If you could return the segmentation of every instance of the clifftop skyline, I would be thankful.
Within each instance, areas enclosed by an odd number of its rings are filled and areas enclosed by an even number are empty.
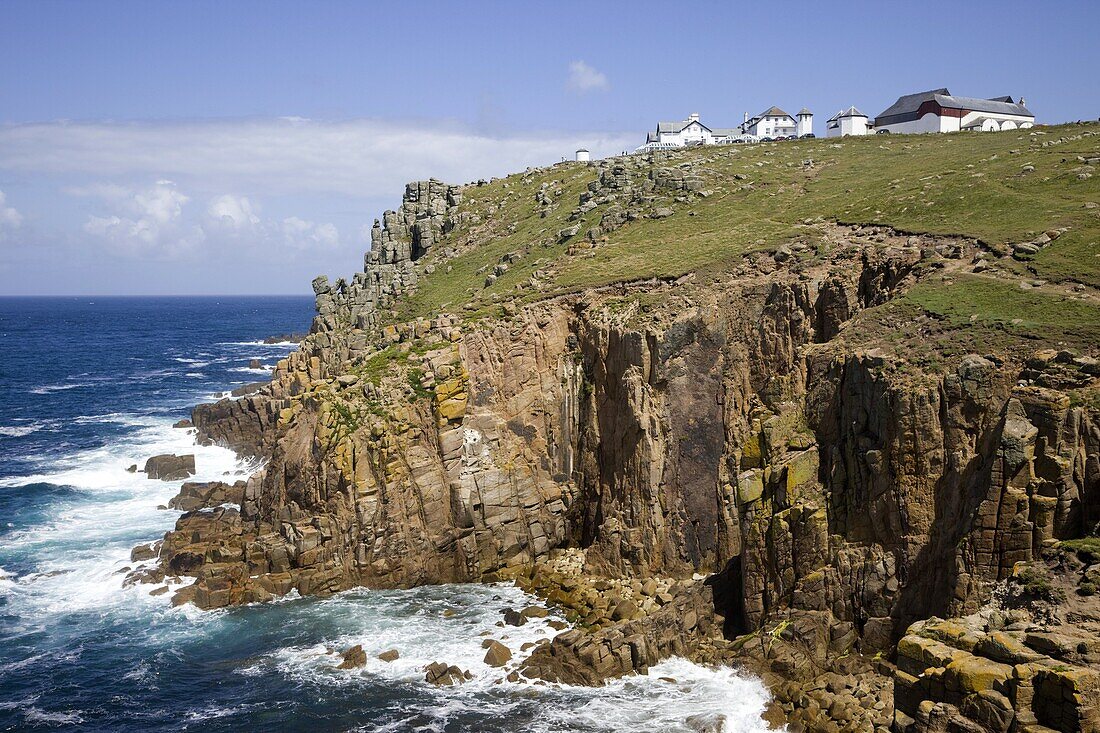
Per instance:
[[[478,4],[427,4],[411,10],[337,3],[301,8],[285,3],[190,4],[184,8],[123,3],[50,4],[14,2],[0,8],[0,63],[14,72],[0,84],[0,294],[211,294],[233,292],[298,292],[313,273],[352,270],[368,242],[372,220],[398,204],[403,183],[433,176],[454,184],[555,162],[583,144],[596,158],[634,148],[656,121],[700,113],[705,119],[732,124],[771,105],[814,110],[818,129],[834,111],[854,104],[873,116],[903,94],[945,85],[964,94],[1025,96],[1042,124],[1097,117],[1099,52],[1089,33],[1100,21],[1095,4],[1074,1],[1041,7],[1011,1],[995,10],[935,2],[914,10],[889,6],[856,10],[809,3],[782,14],[750,7],[722,11],[685,9],[667,23],[668,6],[643,2],[624,8],[566,2],[547,8]],[[1039,38],[1058,38],[1058,57],[1047,60],[1034,52]]]

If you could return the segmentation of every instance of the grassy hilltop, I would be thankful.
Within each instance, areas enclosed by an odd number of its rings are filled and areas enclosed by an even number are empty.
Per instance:
[[[1005,336],[1083,346],[1100,344],[1100,177],[1095,175],[1100,148],[1100,124],[1078,124],[999,133],[935,135],[890,135],[686,149],[659,154],[649,163],[631,157],[592,164],[564,163],[465,188],[462,225],[449,237],[459,252],[422,279],[418,292],[401,306],[400,318],[426,316],[441,310],[492,313],[504,300],[530,301],[617,282],[694,273],[700,278],[721,278],[752,252],[795,245],[796,257],[811,258],[831,246],[820,223],[883,225],[911,234],[955,235],[980,239],[997,265],[990,273],[961,271],[936,283],[928,279],[889,306],[895,317],[922,315],[935,318],[943,328],[960,327],[980,341],[983,327]],[[581,197],[605,168],[625,162],[635,185],[653,169],[665,168],[697,178],[694,190],[657,190],[641,216],[586,237],[609,207],[577,208]],[[1060,229],[1061,237],[1032,253],[1012,248]],[[486,276],[502,261],[509,264],[495,279]]]

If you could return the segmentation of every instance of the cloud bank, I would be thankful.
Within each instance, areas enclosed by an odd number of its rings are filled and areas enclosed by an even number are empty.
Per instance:
[[[242,189],[265,194],[336,193],[358,197],[391,196],[410,180],[431,177],[457,183],[559,161],[581,144],[596,152],[617,153],[630,143],[627,134],[535,132],[494,138],[463,127],[373,120],[329,122],[280,117],[273,119],[148,123],[50,123],[0,126],[0,170],[38,174],[67,175],[78,174],[109,178],[152,175],[179,181],[201,179],[206,186]]]
[[[494,137],[464,126],[381,120],[316,121],[297,118],[155,122],[64,122],[0,125],[0,185],[20,202],[17,212],[0,192],[0,240],[7,249],[0,258],[0,292],[43,292],[41,282],[53,291],[76,292],[232,292],[242,285],[241,274],[248,272],[247,286],[257,293],[298,291],[318,272],[347,276],[360,266],[373,220],[399,203],[406,182],[433,177],[452,183],[463,183],[560,161],[582,145],[598,155],[619,153],[631,144],[632,134],[537,132]]]

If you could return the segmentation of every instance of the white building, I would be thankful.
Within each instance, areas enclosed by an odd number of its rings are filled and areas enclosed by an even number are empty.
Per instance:
[[[812,114],[808,109],[804,108],[797,114],[797,118],[774,106],[752,118],[746,113],[744,122],[739,127],[741,133],[759,138],[798,137],[812,133]]]
[[[838,112],[826,122],[825,137],[838,137],[867,135],[871,130],[868,117],[853,105],[847,109]]]
[[[996,131],[1029,128],[1034,125],[1034,116],[1026,107],[1022,97],[1017,102],[1008,96],[986,99],[952,96],[945,87],[934,90],[902,96],[891,106],[875,118],[874,127],[876,131],[885,130],[894,133],[953,132],[964,130]]]
[[[590,152],[586,149],[582,148],[576,150],[575,157],[576,162],[590,162]]]
[[[645,143],[633,152],[642,153],[656,150],[698,145],[722,144],[732,142],[740,133],[737,128],[710,128],[702,123],[698,114],[693,112],[686,120],[671,122],[658,122],[655,131],[648,134]]]

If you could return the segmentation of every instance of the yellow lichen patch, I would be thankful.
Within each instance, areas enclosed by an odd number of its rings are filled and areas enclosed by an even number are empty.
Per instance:
[[[746,469],[759,468],[763,464],[759,430],[755,430],[747,436],[741,450],[741,468]]]
[[[969,694],[989,690],[1002,690],[1013,675],[1013,667],[980,657],[965,654],[954,659],[946,668],[945,681],[949,689],[953,687],[964,694]]]
[[[792,501],[798,496],[798,490],[807,485],[816,482],[818,477],[819,463],[818,451],[814,448],[797,453],[787,464],[786,479],[787,498]]]
[[[437,408],[441,419],[448,421],[459,420],[465,414],[468,396],[467,392],[468,374],[464,368],[458,376],[440,383],[434,388]]]
[[[757,500],[762,496],[764,488],[763,473],[760,469],[756,469],[740,473],[737,480],[738,501],[741,507]]]
[[[301,404],[300,401],[294,400],[289,407],[280,410],[279,415],[279,424],[280,428],[286,428],[292,422],[299,412],[301,408]]]

